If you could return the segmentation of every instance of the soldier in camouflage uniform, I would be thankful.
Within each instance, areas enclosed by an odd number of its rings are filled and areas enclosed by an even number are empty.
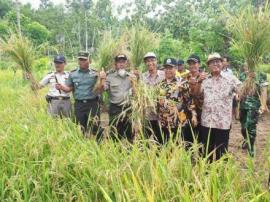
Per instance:
[[[268,85],[267,78],[266,74],[260,72],[256,73],[252,72],[242,72],[240,75],[240,79],[242,82],[246,80],[248,76],[249,76],[255,79],[256,87],[256,91],[253,95],[249,95],[241,98],[240,105],[240,116],[241,128],[241,132],[244,138],[244,141],[242,147],[244,149],[248,149],[250,155],[254,157],[254,146],[256,135],[256,127],[258,122],[258,118],[261,111],[262,114],[267,109],[266,105],[267,95],[267,87]]]

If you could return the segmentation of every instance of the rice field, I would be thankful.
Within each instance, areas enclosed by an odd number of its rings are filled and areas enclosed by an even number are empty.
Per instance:
[[[198,158],[196,154],[199,145],[194,145],[192,151],[186,152],[182,146],[169,143],[165,148],[158,148],[153,142],[137,141],[133,147],[124,142],[116,144],[107,139],[98,145],[94,139],[87,139],[83,138],[78,127],[70,120],[59,120],[53,119],[47,115],[44,96],[47,89],[42,90],[36,97],[31,91],[28,84],[23,81],[19,71],[15,76],[11,70],[1,70],[0,75],[0,165],[0,201],[147,201],[151,202],[158,201],[214,201],[270,201],[270,195],[267,185],[267,172],[270,168],[270,161],[269,152],[261,156],[259,164],[256,160],[246,157],[244,162],[233,154],[227,154],[228,161],[220,161],[210,164],[203,159]]]

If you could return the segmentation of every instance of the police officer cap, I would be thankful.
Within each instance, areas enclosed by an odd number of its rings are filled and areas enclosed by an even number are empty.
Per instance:
[[[166,58],[164,61],[163,65],[163,69],[169,67],[174,67],[178,64],[177,63],[176,59],[172,58]]]
[[[62,55],[56,55],[54,58],[54,63],[65,63],[66,62],[66,58]]]

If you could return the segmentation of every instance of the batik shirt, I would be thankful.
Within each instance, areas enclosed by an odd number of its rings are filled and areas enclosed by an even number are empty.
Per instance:
[[[203,92],[204,99],[203,103],[201,121],[201,125],[205,127],[226,130],[230,129],[232,120],[232,104],[233,100],[234,92],[237,92],[239,88],[241,83],[236,77],[232,76],[225,76],[222,74],[217,77],[210,77],[206,79],[202,82],[201,89],[202,94]]]
[[[158,115],[161,126],[161,127],[172,128],[170,129],[176,128],[179,126],[177,125],[183,126],[186,124],[188,124],[188,120],[191,116],[191,112],[195,107],[192,99],[189,92],[189,86],[187,81],[185,80],[179,81],[179,80],[175,78],[170,82],[166,81],[168,80],[163,80],[160,85],[160,96],[158,104]]]

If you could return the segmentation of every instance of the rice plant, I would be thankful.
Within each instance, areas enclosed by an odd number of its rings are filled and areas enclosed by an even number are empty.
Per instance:
[[[263,56],[270,51],[270,15],[269,17],[270,8],[268,0],[264,6],[265,7],[255,8],[250,5],[242,9],[235,15],[231,15],[227,12],[228,21],[227,22],[227,26],[228,30],[232,33],[232,44],[233,48],[237,50],[240,56],[242,56],[246,61],[250,70],[251,71],[255,71],[262,60]],[[256,90],[256,86],[254,80],[249,78],[243,83],[242,94],[244,96],[254,94]]]
[[[130,53],[131,57],[130,59],[131,63],[132,68],[139,68],[143,62],[143,56],[148,52],[155,50],[159,45],[159,35],[150,31],[146,28],[140,25],[136,25],[126,31],[126,32],[128,36],[128,40]]]
[[[38,100],[27,90],[27,86],[22,85],[22,77],[14,76],[11,71],[4,71],[0,70],[0,114],[1,118],[0,125],[0,173],[0,201],[152,201],[265,201],[269,201],[270,196],[266,186],[266,173],[269,168],[269,156],[267,152],[263,157],[259,165],[249,158],[240,160],[249,162],[243,167],[238,159],[229,154],[226,162],[222,160],[209,164],[204,159],[199,159],[196,164],[192,164],[190,153],[180,146],[172,143],[161,149],[153,144],[149,147],[142,147],[141,143],[136,142],[131,148],[119,143],[105,140],[98,145],[92,138],[87,140],[81,135],[79,127],[70,120],[62,120],[54,119],[47,115],[45,99]],[[46,90],[40,93],[46,94]]]
[[[34,92],[37,93],[38,85],[32,73],[32,70],[35,59],[36,51],[31,41],[27,38],[26,37],[15,34],[11,34],[9,38],[6,40],[2,38],[0,40],[0,48],[6,55],[10,57],[12,61],[14,61],[23,72],[27,79],[31,82],[31,86]]]

